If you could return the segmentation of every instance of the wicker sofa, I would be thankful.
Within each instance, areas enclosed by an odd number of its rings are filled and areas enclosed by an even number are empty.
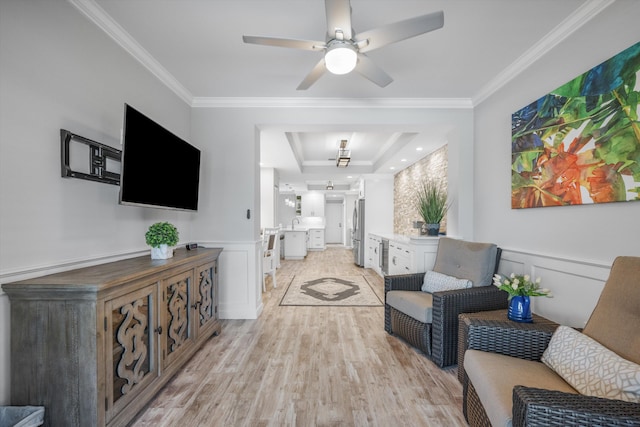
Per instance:
[[[458,317],[460,313],[501,309],[507,307],[507,293],[491,286],[493,274],[497,271],[500,259],[501,251],[495,244],[471,242],[441,236],[433,270],[446,275],[472,280],[474,287],[427,294],[421,290],[426,273],[385,276],[385,329],[388,333],[400,337],[429,356],[440,367],[455,365],[457,361]],[[403,308],[407,304],[420,305],[419,310],[423,315],[416,315]]]
[[[640,297],[640,257],[618,257],[614,262],[610,275],[593,312],[582,333],[571,328],[560,326],[553,333],[543,327],[533,340],[527,339],[527,352],[523,353],[522,338],[518,336],[521,332],[532,338],[532,329],[493,328],[464,353],[463,398],[463,410],[470,426],[510,425],[519,426],[640,426]],[[493,352],[484,351],[482,341],[490,341]]]

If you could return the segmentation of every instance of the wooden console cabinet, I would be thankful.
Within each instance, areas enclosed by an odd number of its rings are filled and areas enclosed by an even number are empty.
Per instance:
[[[221,249],[198,248],[190,251],[179,249],[169,260],[151,260],[149,256],[134,258],[2,285],[11,302],[11,405],[45,405],[45,426],[126,426],[207,339],[220,333],[221,328],[217,317],[218,291],[218,259]]]

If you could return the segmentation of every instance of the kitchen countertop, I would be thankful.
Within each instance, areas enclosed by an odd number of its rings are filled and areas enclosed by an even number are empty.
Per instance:
[[[284,228],[280,231],[287,233],[285,232],[307,232],[309,229],[305,227],[296,227],[292,229],[291,227],[286,227],[288,228]]]
[[[292,229],[291,227],[286,227],[281,229],[281,231],[285,232],[300,231],[305,231],[317,229],[323,230],[326,228],[323,226],[297,226]]]
[[[407,235],[384,233],[377,233],[373,232],[368,234],[370,234],[381,237],[381,238],[400,243],[409,244],[425,244],[432,243],[433,241],[446,236],[438,236],[416,235]]]

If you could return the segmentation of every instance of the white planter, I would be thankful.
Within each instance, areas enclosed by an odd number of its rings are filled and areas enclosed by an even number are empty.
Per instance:
[[[151,250],[151,258],[154,259],[167,259],[173,257],[173,249],[167,245],[166,244],[162,244],[158,247],[152,247]]]

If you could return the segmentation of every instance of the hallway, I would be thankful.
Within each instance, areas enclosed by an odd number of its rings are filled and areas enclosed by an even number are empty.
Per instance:
[[[264,309],[258,320],[222,320],[222,335],[211,339],[158,395],[136,421],[135,426],[382,426],[466,426],[461,409],[461,387],[456,376],[456,369],[441,370],[423,355],[384,331],[384,307],[339,307],[279,306],[280,302],[293,276],[301,274],[356,275],[365,274],[383,301],[383,281],[374,271],[354,266],[351,251],[340,246],[329,246],[326,251],[312,252],[302,261],[282,261],[277,273],[277,288],[273,289],[270,278],[263,296]]]

